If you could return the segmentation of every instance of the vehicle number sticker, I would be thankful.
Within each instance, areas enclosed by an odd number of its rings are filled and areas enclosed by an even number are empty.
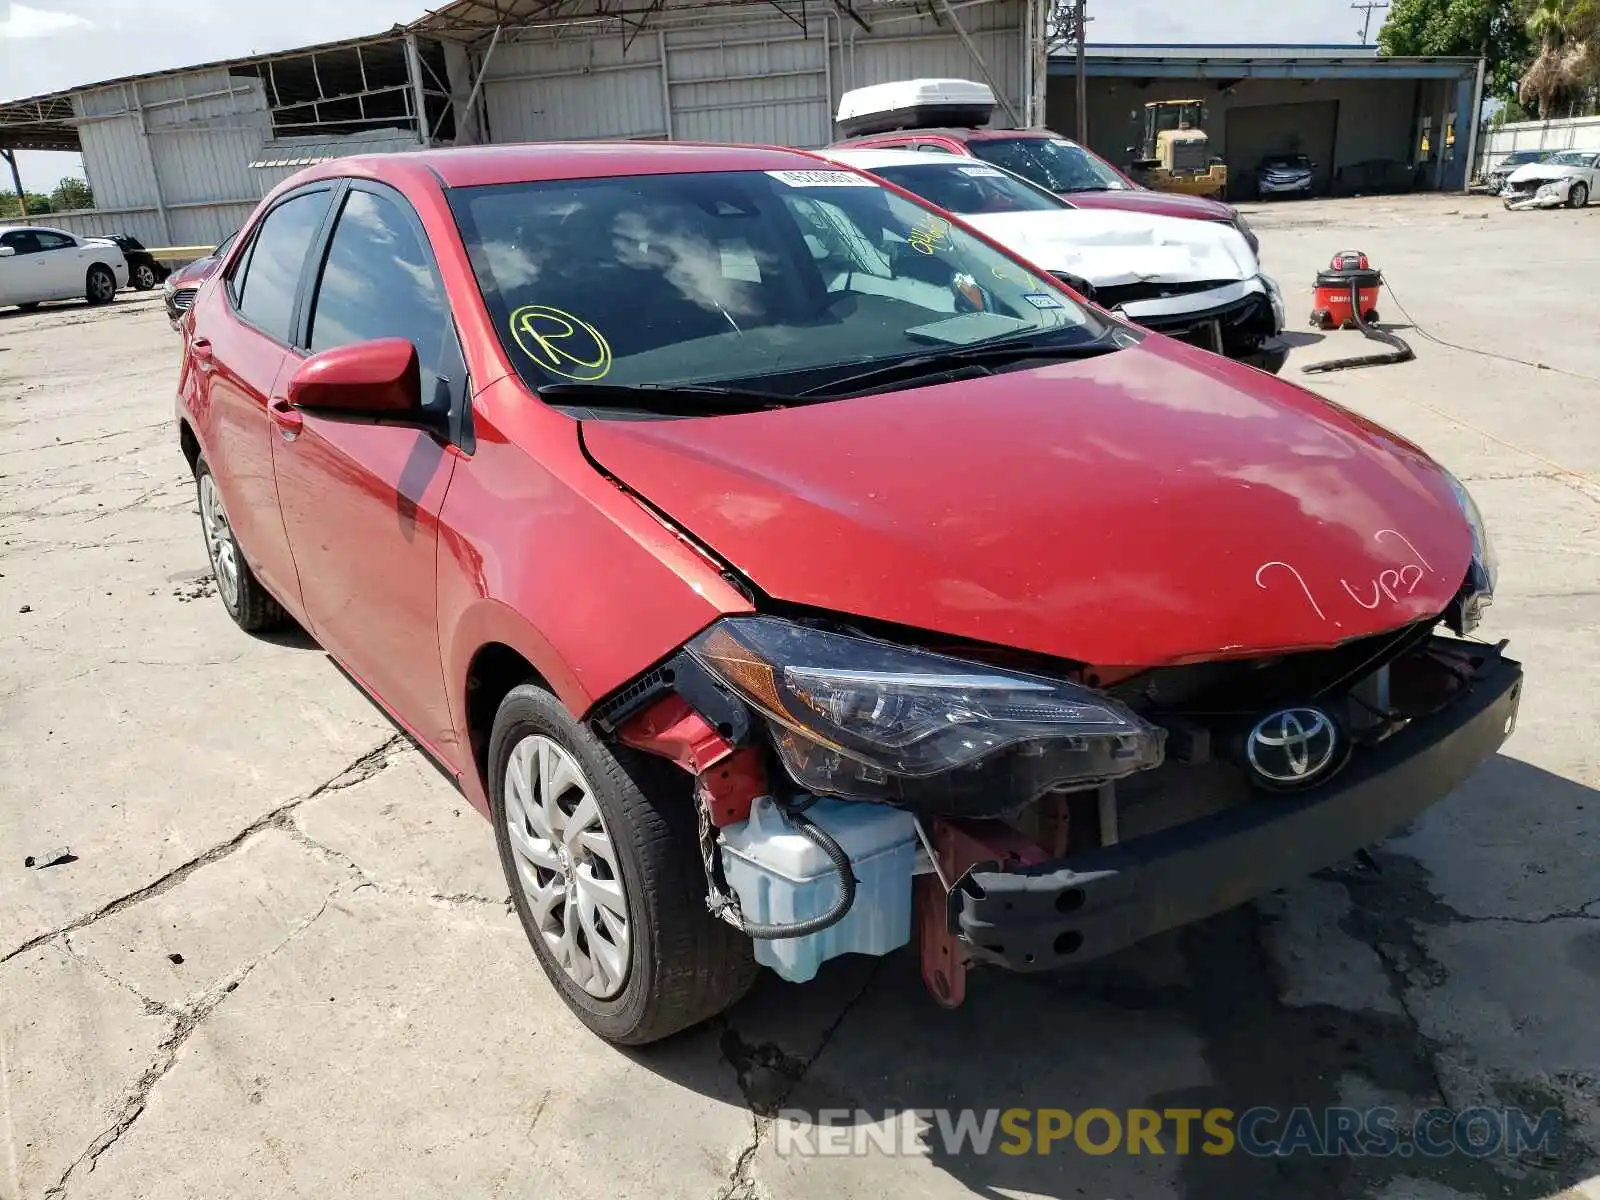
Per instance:
[[[958,171],[964,175],[971,177],[1003,177],[1003,172],[997,168],[990,166],[958,166]]]
[[[1037,309],[1044,310],[1062,309],[1064,306],[1057,297],[1045,293],[1024,294],[1023,299]]]
[[[823,170],[779,170],[765,172],[768,176],[790,187],[877,187],[872,181],[864,176],[845,171]]]

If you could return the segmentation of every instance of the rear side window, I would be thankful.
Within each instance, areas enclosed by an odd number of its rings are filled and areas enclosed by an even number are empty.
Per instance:
[[[313,353],[348,344],[386,337],[402,337],[415,344],[424,373],[435,369],[450,317],[432,259],[402,206],[393,199],[362,190],[350,190],[335,227],[315,299],[309,341]]]
[[[36,236],[40,250],[49,251],[76,247],[76,242],[70,237],[65,235],[48,231],[38,231]]]
[[[235,282],[238,311],[249,323],[281,341],[290,342],[294,300],[307,253],[324,219],[331,195],[325,190],[290,198],[269,212],[256,235],[248,263]]]

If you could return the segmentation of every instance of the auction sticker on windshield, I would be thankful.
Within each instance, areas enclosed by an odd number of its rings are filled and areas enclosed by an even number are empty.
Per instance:
[[[1004,173],[1000,169],[989,166],[962,166],[957,168],[961,174],[971,177],[1003,177]]]
[[[818,170],[777,170],[765,172],[768,176],[791,187],[877,187],[875,183],[863,176],[844,171]]]
[[[1022,298],[1036,309],[1045,310],[1060,309],[1064,307],[1057,298],[1045,293],[1036,293],[1034,294],[1025,294]]]

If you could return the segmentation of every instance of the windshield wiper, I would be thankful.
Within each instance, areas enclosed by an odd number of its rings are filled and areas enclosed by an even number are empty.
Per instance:
[[[901,358],[869,370],[833,379],[797,393],[797,398],[827,396],[835,398],[877,385],[935,375],[973,365],[988,365],[1032,359],[1083,359],[1114,352],[1127,344],[1118,340],[1113,331],[1088,341],[1067,343],[1030,339],[1011,339]]]
[[[653,411],[731,413],[747,412],[786,407],[794,403],[794,397],[763,391],[714,385],[638,383],[571,382],[545,384],[536,389],[540,398],[552,404],[599,408],[635,408]]]

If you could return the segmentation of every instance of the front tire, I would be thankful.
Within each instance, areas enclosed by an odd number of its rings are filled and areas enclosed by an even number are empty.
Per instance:
[[[576,1016],[601,1038],[624,1045],[645,1045],[697,1024],[734,1004],[753,983],[757,970],[749,940],[707,912],[695,807],[687,776],[666,761],[605,744],[572,718],[556,696],[527,683],[512,690],[499,705],[488,754],[491,812],[501,861],[518,916],[550,981]]]
[[[219,597],[229,615],[239,627],[249,633],[270,629],[283,623],[287,614],[257,579],[243,556],[224,508],[220,491],[205,459],[196,460],[195,473],[203,534]]]
[[[1587,205],[1589,197],[1588,185],[1580,181],[1573,184],[1568,193],[1568,205],[1573,208],[1581,208]]]
[[[130,282],[135,289],[141,291],[148,291],[153,289],[158,283],[155,269],[148,263],[138,263],[130,270]]]
[[[85,298],[90,305],[102,305],[110,303],[114,299],[117,289],[116,279],[110,268],[102,264],[93,264],[86,273],[85,286]]]

